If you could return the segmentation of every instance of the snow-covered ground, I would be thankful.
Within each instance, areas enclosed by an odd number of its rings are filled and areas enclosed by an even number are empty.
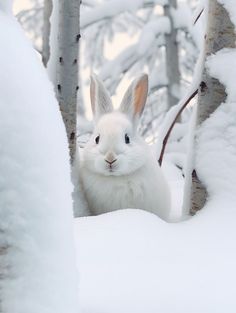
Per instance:
[[[225,312],[232,313],[236,311],[235,286],[236,272],[235,268],[236,256],[235,247],[236,225],[236,214],[231,214],[236,207],[233,203],[225,205],[225,201],[221,198],[210,201],[205,209],[197,216],[188,221],[176,224],[167,224],[151,214],[136,210],[125,210],[96,217],[78,219],[75,225],[80,282],[79,299],[81,307],[81,313],[91,312],[96,313],[105,312],[116,313],[154,313],[158,312],[167,313],[221,313]]]

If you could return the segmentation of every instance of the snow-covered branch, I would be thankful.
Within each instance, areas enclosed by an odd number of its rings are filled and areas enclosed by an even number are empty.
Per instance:
[[[113,18],[122,13],[126,11],[136,12],[138,9],[146,5],[150,5],[159,4],[163,5],[167,3],[167,0],[138,0],[134,1],[120,0],[111,0],[109,1],[104,2],[95,8],[84,12],[81,16],[81,28],[84,28],[89,26],[102,20],[109,19]]]

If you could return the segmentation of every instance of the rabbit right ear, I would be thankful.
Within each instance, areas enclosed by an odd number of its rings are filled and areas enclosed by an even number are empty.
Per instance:
[[[96,119],[100,117],[102,115],[113,111],[113,108],[111,100],[109,95],[103,84],[94,73],[91,77],[90,92],[91,105],[94,116]]]
[[[133,81],[131,85],[130,85],[123,98],[120,108],[121,112],[122,112],[128,115],[131,119],[136,120],[140,117],[143,111],[146,102],[148,91],[148,77],[145,73]]]

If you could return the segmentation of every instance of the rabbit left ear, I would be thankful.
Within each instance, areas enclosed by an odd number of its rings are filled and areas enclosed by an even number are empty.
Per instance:
[[[109,95],[106,89],[103,84],[95,74],[94,73],[91,77],[90,92],[91,105],[93,113],[95,118],[99,118],[102,115],[106,113],[114,111],[113,110],[113,108],[111,100]]]
[[[146,102],[148,91],[148,76],[145,74],[143,74],[132,82],[132,83],[126,92],[123,99],[121,104],[120,109],[121,112],[130,115],[128,116],[132,118],[140,117],[143,111]]]

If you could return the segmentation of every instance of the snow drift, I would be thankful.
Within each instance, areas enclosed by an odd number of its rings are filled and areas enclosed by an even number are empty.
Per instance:
[[[41,63],[14,18],[8,12],[10,7],[6,5],[0,13],[0,39],[1,43],[0,58],[0,121],[0,174],[0,249],[1,287],[1,310],[6,313],[67,313],[77,312],[76,288],[77,282],[74,258],[72,226],[72,208],[69,157],[65,131],[53,90]]]

